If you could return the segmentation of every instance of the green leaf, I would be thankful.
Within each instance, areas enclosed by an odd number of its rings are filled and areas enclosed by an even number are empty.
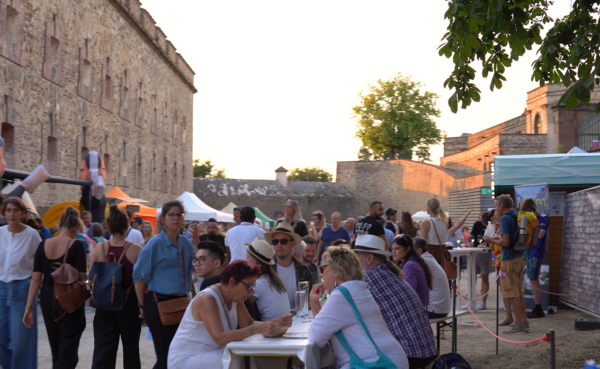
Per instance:
[[[578,84],[575,91],[575,94],[577,98],[583,105],[587,105],[588,102],[589,104],[590,96],[590,90],[586,88],[583,84]]]

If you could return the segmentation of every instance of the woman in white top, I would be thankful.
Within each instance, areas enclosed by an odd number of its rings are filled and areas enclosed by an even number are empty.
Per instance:
[[[244,244],[247,249],[247,261],[250,266],[259,266],[261,270],[261,275],[256,282],[256,287],[253,293],[249,298],[249,303],[256,303],[262,321],[269,321],[280,317],[289,314],[290,310],[289,298],[283,283],[272,266],[276,263],[273,258],[275,253],[273,249],[266,241],[256,237],[252,244]]]
[[[224,348],[229,342],[242,340],[255,334],[261,334],[266,337],[273,337],[282,326],[291,326],[291,315],[282,316],[278,321],[264,322],[255,322],[250,316],[244,305],[244,300],[250,296],[255,287],[256,280],[261,270],[256,266],[249,266],[247,262],[242,260],[237,260],[227,266],[223,271],[223,280],[229,282],[216,284],[198,293],[188,306],[175,336],[170,345],[168,357],[168,368],[173,369],[181,369],[194,368],[213,369],[222,368],[222,359]]]
[[[35,328],[30,330],[21,322],[26,311],[26,306],[31,279],[33,272],[34,257],[41,240],[38,231],[22,223],[27,219],[27,208],[23,201],[16,197],[9,197],[2,207],[2,213],[8,225],[0,228],[0,247],[3,257],[0,262],[0,367],[8,369],[37,368],[37,310],[35,309],[30,313],[32,324]]]
[[[339,368],[346,369],[350,368],[350,355],[338,339],[335,333],[341,330],[350,349],[364,362],[371,363],[381,359],[376,350],[356,316],[350,304],[337,287],[345,287],[350,294],[372,338],[380,352],[400,369],[409,369],[409,364],[406,355],[402,347],[390,332],[386,323],[383,319],[378,305],[369,291],[359,262],[353,251],[339,246],[330,246],[323,256],[322,275],[324,283],[313,286],[310,296],[310,303],[314,318],[309,328],[308,340],[323,348],[327,342],[331,340],[333,350],[337,358],[337,364]],[[322,308],[319,302],[326,289],[333,291]]]

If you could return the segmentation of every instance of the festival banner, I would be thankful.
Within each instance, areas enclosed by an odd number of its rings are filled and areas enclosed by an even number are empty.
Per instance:
[[[537,210],[542,214],[550,215],[550,200],[548,184],[541,184],[522,186],[515,186],[516,210],[520,209],[521,204],[525,198],[531,198],[535,201]],[[549,239],[551,236],[548,231],[545,241],[545,245],[543,246],[545,250],[540,272],[539,279],[542,291],[549,292]],[[524,285],[526,305],[527,309],[533,309],[535,306],[533,291],[530,287]],[[548,311],[548,293],[542,293],[542,310]],[[524,284],[531,285],[527,275],[527,271],[524,272]]]

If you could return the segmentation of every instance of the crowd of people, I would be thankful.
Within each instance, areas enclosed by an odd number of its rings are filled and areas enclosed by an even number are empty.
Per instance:
[[[502,295],[507,316],[501,325],[512,325],[506,334],[525,333],[531,331],[525,310],[522,280],[525,267],[532,283],[538,279],[544,246],[537,247],[526,256],[512,248],[518,228],[513,200],[504,194],[496,199],[496,209],[483,213],[467,236],[463,226],[470,212],[458,221],[448,217],[438,198],[430,198],[424,206],[430,218],[415,225],[409,212],[399,213],[375,200],[365,216],[343,218],[337,211],[328,218],[320,211],[313,211],[310,223],[303,219],[298,201],[288,200],[276,226],[266,231],[255,225],[256,213],[252,207],[235,208],[233,228],[228,229],[213,218],[205,222],[185,222],[185,208],[177,199],[163,204],[156,226],[111,204],[105,223],[92,223],[92,214],[67,207],[57,228],[48,230],[40,220],[29,222],[26,206],[20,198],[7,198],[0,209],[7,225],[0,228],[0,241],[6,257],[0,265],[0,366],[5,369],[37,368],[37,296],[52,353],[53,368],[76,368],[80,340],[86,325],[85,310],[95,306],[93,368],[115,368],[119,345],[122,341],[124,368],[141,368],[139,344],[143,321],[149,327],[156,355],[155,368],[220,368],[225,345],[258,334],[274,338],[291,325],[299,282],[307,282],[310,292],[308,298],[313,317],[307,338],[324,350],[333,350],[339,369],[378,361],[377,367],[424,368],[438,356],[429,320],[447,316],[452,310],[449,279],[442,263],[453,260],[445,245],[461,232],[467,245],[474,247],[490,246],[506,275],[501,278]],[[92,298],[67,312],[54,290],[65,286],[59,271],[67,263],[73,269],[72,286],[87,285]],[[480,253],[477,262],[478,273],[482,275],[482,294],[488,291],[492,253]],[[535,213],[540,221],[540,239],[544,238],[548,217],[536,211],[534,201],[526,198],[520,210]],[[536,307],[528,317],[541,317],[541,297],[536,294]],[[485,308],[485,298],[477,308]]]

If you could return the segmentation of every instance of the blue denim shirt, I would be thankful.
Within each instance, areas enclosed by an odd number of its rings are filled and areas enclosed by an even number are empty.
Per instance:
[[[186,236],[178,235],[177,240],[178,245],[173,244],[163,229],[161,233],[149,240],[145,245],[139,255],[133,270],[133,280],[137,283],[143,278],[148,285],[149,290],[159,293],[168,295],[179,294],[187,294],[191,289],[191,272],[193,267],[192,262],[194,255],[194,248],[190,240]],[[183,252],[185,265],[182,265],[181,251]],[[186,282],[186,289],[184,286],[184,277]]]

